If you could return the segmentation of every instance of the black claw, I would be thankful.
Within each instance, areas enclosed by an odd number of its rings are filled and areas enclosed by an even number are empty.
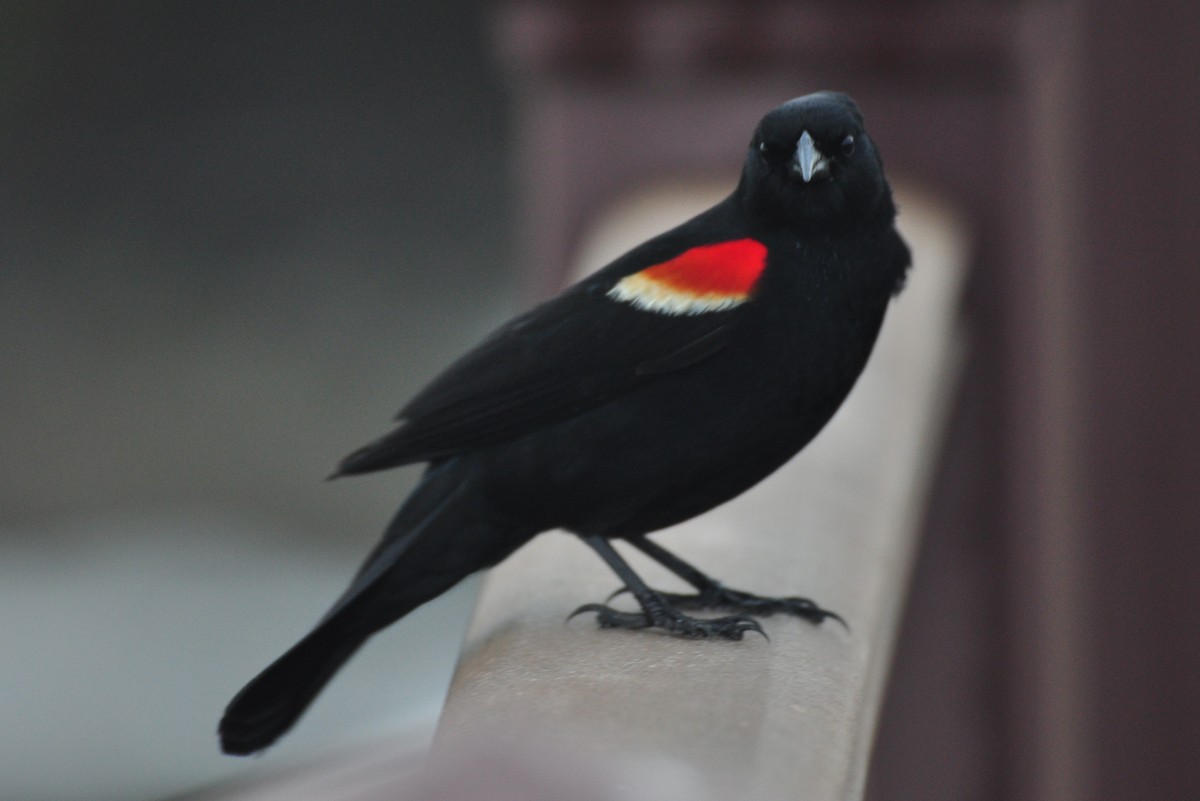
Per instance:
[[[635,629],[646,628],[652,625],[648,616],[642,612],[621,612],[603,604],[595,603],[589,603],[578,608],[568,616],[567,621],[582,613],[593,612],[597,613],[597,623],[603,628],[624,628]]]
[[[815,622],[819,623],[822,622],[826,619],[830,619],[840,624],[847,633],[850,633],[850,628],[847,622],[837,613],[827,610],[822,609],[821,611],[823,615],[822,620]]]
[[[757,633],[764,637],[770,643],[770,638],[758,622],[758,621],[748,617],[744,619],[749,621],[750,625],[745,626],[745,631],[752,631]]]
[[[801,598],[789,598],[781,600],[783,605],[780,611],[806,619],[816,625],[820,625],[826,620],[833,620],[840,624],[849,633],[849,625],[839,614],[821,607],[809,599]]]
[[[567,616],[566,621],[569,621],[580,614],[588,612],[600,612],[608,608],[605,605],[596,603],[589,603],[579,607]]]
[[[616,590],[607,597],[604,602],[606,604],[610,603],[616,598],[626,593],[630,592],[629,587],[621,587]]]

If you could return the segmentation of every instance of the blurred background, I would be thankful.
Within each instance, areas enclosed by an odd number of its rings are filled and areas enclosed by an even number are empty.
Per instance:
[[[591,219],[631,189],[684,176],[731,177],[754,119],[783,99],[821,88],[842,88],[859,99],[893,176],[953,204],[970,226],[973,276],[962,306],[972,349],[942,458],[877,746],[871,799],[1194,799],[1200,738],[1200,429],[1194,419],[1200,388],[1200,269],[1200,11],[1186,3],[1085,0],[930,2],[465,2],[366,4],[13,2],[0,6],[0,797],[19,799],[146,799],[178,794],[225,777],[270,772],[380,740],[420,744],[430,733],[471,602],[469,586],[412,616],[359,655],[267,762],[220,758],[212,731],[231,693],[302,633],[338,592],[413,480],[412,471],[327,484],[320,481],[340,456],[383,431],[392,412],[437,369],[532,297],[558,284]]]
[[[342,455],[384,432],[401,404],[438,369],[516,309],[509,119],[482,3],[308,4],[299,3],[7,2],[0,5],[0,722],[0,797],[8,799],[140,799],[176,793],[256,765],[218,755],[215,722],[231,695],[314,622],[343,587],[411,484],[414,471],[326,484],[322,480]],[[470,602],[469,589],[410,620],[356,663],[295,738],[280,746],[271,768],[357,738],[428,731],[448,681]]]

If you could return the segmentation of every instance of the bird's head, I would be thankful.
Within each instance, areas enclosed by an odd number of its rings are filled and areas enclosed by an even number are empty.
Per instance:
[[[851,97],[837,92],[819,92],[791,100],[769,112],[757,126],[749,147],[738,193],[756,218],[765,223],[801,230],[837,229],[841,223],[861,220],[881,213],[894,215],[890,193],[876,148],[864,129],[863,117]]]

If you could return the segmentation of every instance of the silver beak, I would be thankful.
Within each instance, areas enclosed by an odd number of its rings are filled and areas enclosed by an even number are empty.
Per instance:
[[[799,139],[793,161],[793,169],[798,172],[805,183],[809,183],[814,176],[827,173],[829,169],[829,164],[825,157],[816,147],[813,139],[808,132],[804,131]]]

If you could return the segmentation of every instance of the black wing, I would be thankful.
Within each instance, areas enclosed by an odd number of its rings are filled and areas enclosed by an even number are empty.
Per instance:
[[[397,430],[349,455],[340,464],[334,476],[365,473],[410,463],[439,459],[471,449],[510,440],[608,402],[663,373],[687,368],[722,349],[738,315],[738,309],[692,315],[670,315],[638,309],[604,295],[611,282],[596,276],[506,324],[448,368],[400,411]]]

